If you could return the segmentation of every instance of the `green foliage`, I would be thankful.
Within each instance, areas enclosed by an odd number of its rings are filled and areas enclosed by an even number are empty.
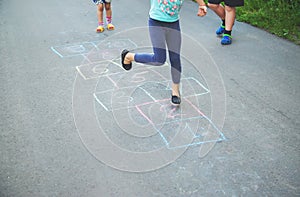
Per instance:
[[[294,42],[295,43],[300,45],[300,0],[244,0],[246,4],[242,7],[238,7],[236,17],[238,21],[245,22],[257,27],[261,28],[269,32]],[[207,3],[207,0],[204,1]]]
[[[237,20],[242,21],[266,30],[281,37],[285,38],[294,42],[297,44],[300,44],[300,0],[245,0],[245,6],[237,8]]]

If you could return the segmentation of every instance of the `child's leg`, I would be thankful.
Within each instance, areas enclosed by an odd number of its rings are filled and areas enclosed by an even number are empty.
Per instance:
[[[226,15],[225,18],[225,29],[223,33],[223,36],[221,40],[221,44],[224,45],[228,45],[232,43],[232,38],[231,34],[235,19],[235,7],[231,7],[226,5],[225,8]]]
[[[236,6],[243,6],[244,4],[244,0],[238,0],[232,1],[228,0],[224,0],[225,4],[225,29],[222,40],[221,39],[221,44],[226,45],[231,44],[232,40],[231,33],[234,25],[236,14]]]
[[[225,6],[225,30],[230,31],[232,30],[234,23],[236,14],[236,10],[235,7]]]
[[[221,19],[221,20],[225,20],[225,7],[224,9],[223,5],[219,4],[208,3],[208,7],[214,11]]]
[[[114,26],[112,23],[112,16],[111,3],[105,3],[106,17],[107,29],[110,30],[114,30],[115,27]]]
[[[105,7],[106,13],[107,24],[113,23],[112,22],[112,16],[111,3],[105,3]]]
[[[103,8],[103,3],[98,2],[97,5],[97,14],[98,22],[98,26],[96,30],[96,32],[99,32],[100,33],[104,31],[104,27],[102,26],[104,26],[103,17],[103,12],[104,6]]]
[[[160,66],[164,64],[166,60],[166,51],[165,49],[153,47],[153,53],[132,53],[130,52],[126,54],[123,64],[129,64],[134,61],[140,63],[156,66]]]
[[[213,10],[220,18],[222,21],[222,23],[216,31],[216,33],[219,37],[220,36],[224,33],[225,27],[225,9],[221,3],[220,5],[220,0],[211,0],[207,1],[209,2],[208,4],[209,8]]]
[[[149,27],[149,31],[152,45],[153,49],[153,53],[139,53],[135,55],[135,61],[141,63],[143,63],[151,65],[159,66],[164,64],[166,60],[166,54],[165,37],[165,33],[162,27],[157,26],[153,26],[150,24],[154,21],[151,22],[151,18],[149,21],[150,26]]]
[[[225,26],[226,26],[225,30],[230,31],[232,30],[234,23],[236,15],[236,7],[245,5],[244,4],[244,0],[224,0],[225,6]]]
[[[179,21],[171,24],[166,37],[166,40],[168,48],[170,61],[171,65],[171,69],[172,83],[173,81],[172,88],[172,95],[180,97],[179,89],[180,87],[181,71],[182,71],[180,54],[181,46],[181,33]]]
[[[104,8],[103,3],[99,3],[97,6],[97,13],[98,21],[98,25],[102,25],[103,26],[104,25],[103,18],[103,12]]]
[[[159,26],[158,26],[160,22],[149,19],[149,31],[152,44],[153,48],[153,53],[135,53],[137,54],[132,53],[128,53],[125,57],[124,65],[125,64],[129,64],[133,61],[135,61],[139,63],[143,63],[145,64],[159,66],[164,64],[166,60],[166,54],[165,37],[165,33],[163,28]]]

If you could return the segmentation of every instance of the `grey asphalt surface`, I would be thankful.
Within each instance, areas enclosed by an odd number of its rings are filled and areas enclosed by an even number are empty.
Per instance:
[[[102,40],[116,33],[136,27],[145,27],[147,23],[149,4],[148,0],[113,0],[113,20],[117,30],[113,32],[95,33],[96,21],[96,11],[92,1],[74,0],[61,1],[57,0],[46,1],[28,0],[24,2],[13,0],[0,0],[0,64],[1,68],[0,81],[1,92],[0,101],[0,196],[187,196],[300,196],[299,163],[300,154],[299,137],[300,125],[299,119],[300,111],[300,50],[299,46],[244,23],[236,22],[233,33],[233,44],[225,47],[220,45],[220,39],[215,36],[214,32],[219,23],[218,18],[210,10],[205,18],[196,17],[197,6],[194,2],[186,0],[181,13],[181,31],[200,43],[213,58],[223,79],[226,92],[226,115],[222,131],[229,140],[216,144],[204,158],[198,158],[199,148],[191,147],[175,161],[167,166],[150,172],[140,173],[124,172],[108,166],[96,159],[86,148],[82,142],[74,122],[72,103],[73,87],[77,72],[76,67],[82,63],[83,56],[62,58],[51,49],[51,47],[91,41]],[[202,52],[195,50],[195,57]]]

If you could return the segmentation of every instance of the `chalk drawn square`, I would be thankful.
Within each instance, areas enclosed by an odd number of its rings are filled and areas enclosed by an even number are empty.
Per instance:
[[[170,97],[168,89],[168,85],[169,81],[155,82],[151,82],[147,81],[136,86],[135,85],[128,87],[119,87],[116,89],[108,89],[104,91],[94,93],[94,97],[96,101],[105,111],[115,113],[115,118],[117,117],[119,123],[123,128],[124,130],[128,130],[147,126],[148,131],[142,130],[146,133],[150,133],[157,132],[161,137],[165,144],[169,149],[190,146],[215,141],[220,141],[225,139],[223,135],[212,122],[200,109],[199,100],[209,93],[208,89],[198,81],[193,78],[184,78],[183,80],[186,85],[185,90],[188,93],[192,93],[182,97],[183,101],[180,108],[174,108],[170,103]],[[105,76],[104,76],[99,79],[102,85],[112,83],[112,75]],[[213,133],[214,138],[208,141],[204,139],[206,135],[210,135]],[[105,78],[109,76],[110,80]]]
[[[62,58],[69,57],[77,56],[85,54],[87,54],[93,50],[97,49],[96,45],[92,42],[82,42],[84,43],[77,44],[73,44],[57,46],[51,47],[52,50]]]
[[[166,101],[170,101],[170,96],[171,90],[170,86],[171,82],[169,81],[164,81],[164,78],[160,78],[156,76],[157,80],[155,81],[149,81],[149,79],[153,78],[154,73],[144,70],[143,72],[131,73],[124,74],[124,72],[108,73],[104,75],[99,78],[98,84],[101,84],[100,88],[103,89],[103,84],[108,84],[105,91],[97,91],[93,94],[98,103],[102,105],[106,111],[112,111],[112,104],[115,109],[124,108],[144,105],[148,103]],[[208,94],[209,90],[203,85],[198,81],[193,78],[182,78],[183,90],[182,98],[188,98],[193,99],[196,101],[193,103],[197,103],[197,96]],[[98,72],[96,67],[102,68],[101,64],[95,64],[93,68],[93,74],[88,77],[97,77],[102,74],[100,73],[106,71],[101,68]],[[109,97],[107,94],[110,95],[110,100],[105,100],[102,98]],[[80,68],[81,74],[85,69]],[[110,83],[104,82],[106,81]]]
[[[203,84],[198,80],[193,77],[182,78],[182,95],[184,95],[184,97],[189,97],[198,96],[210,93],[209,89]]]
[[[103,61],[99,61],[91,63],[81,65],[76,67],[77,70],[80,75],[86,80],[99,78],[103,77],[107,77],[113,74],[120,73],[124,73],[123,68],[120,67],[118,63],[117,65],[115,62],[108,60],[101,60]],[[113,88],[115,87],[113,86],[107,86]]]
[[[107,60],[109,60],[111,61],[117,58],[119,58],[120,54],[121,54],[121,50],[117,49],[96,49],[85,55],[85,59],[92,63],[95,62]]]
[[[164,77],[158,76],[149,69],[140,68],[136,68],[133,72],[126,72],[119,64],[114,61],[108,61],[110,63],[107,65],[107,61],[104,62],[100,62],[100,64],[90,64],[79,66],[78,70],[89,70],[84,77],[86,79],[101,77],[107,77],[113,82],[114,86],[111,88],[121,90],[128,87],[137,88],[145,88],[142,86],[146,86],[149,88],[153,88],[153,86],[149,86],[149,84],[156,86],[156,84],[169,84]],[[165,85],[164,90],[167,90]],[[105,89],[110,88],[108,87]]]
[[[128,49],[132,49],[137,48],[137,44],[131,40],[129,39],[116,39],[112,40],[106,39],[97,43],[96,43],[99,50],[104,49],[106,50],[111,49],[119,49],[119,50],[127,48]]]
[[[182,104],[180,108],[171,107],[168,100],[160,100],[162,101],[143,104],[135,107],[140,113],[153,127],[160,135],[164,142],[168,148],[177,148],[196,145],[209,142],[216,141],[221,141],[225,139],[224,135],[222,133],[203,112],[190,102],[186,102],[185,104]],[[214,136],[214,139],[204,140],[206,135]],[[156,113],[152,112],[156,110]]]
[[[145,102],[151,102],[153,101],[146,92],[134,86],[130,86],[132,87],[124,87],[116,90],[114,89],[108,88],[107,90],[99,92],[94,92],[94,97],[98,104],[100,104],[105,110],[110,112],[119,110],[124,109],[134,108],[137,102],[141,102],[142,99],[144,103]],[[131,94],[134,92],[139,96],[137,97],[136,97]],[[100,79],[103,81],[106,78],[104,77]],[[106,79],[106,81],[110,81],[108,80]]]

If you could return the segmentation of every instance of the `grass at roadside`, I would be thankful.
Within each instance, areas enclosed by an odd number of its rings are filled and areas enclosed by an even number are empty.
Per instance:
[[[269,32],[294,42],[297,44],[300,44],[300,0],[245,0],[245,6],[237,8],[237,20],[248,23],[252,25],[266,30]]]
[[[242,7],[238,7],[236,17],[238,21],[245,22],[252,25],[263,29],[269,32],[278,36],[289,40],[299,45],[300,45],[300,0],[245,0],[245,5]]]

